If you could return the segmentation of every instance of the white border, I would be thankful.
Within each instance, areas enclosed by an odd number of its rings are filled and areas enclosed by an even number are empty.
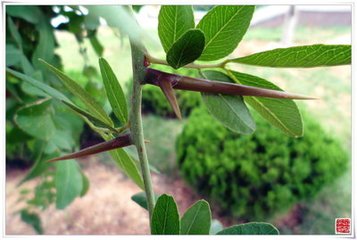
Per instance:
[[[1,0],[1,61],[0,59],[1,73],[0,87],[2,90],[1,109],[2,113],[0,121],[2,128],[0,152],[2,153],[2,161],[0,165],[1,173],[1,183],[2,189],[0,209],[2,223],[1,226],[1,233],[0,237],[5,239],[46,239],[50,237],[54,239],[76,239],[80,238],[95,239],[116,239],[120,238],[137,239],[168,239],[166,238],[175,239],[183,238],[208,239],[206,238],[214,239],[219,238],[226,239],[230,239],[234,238],[239,239],[247,238],[252,239],[273,239],[280,238],[299,239],[303,238],[320,239],[345,238],[356,239],[356,221],[355,217],[356,185],[356,177],[353,173],[356,172],[356,128],[355,124],[357,110],[355,92],[356,82],[356,71],[352,66],[352,104],[351,108],[352,112],[352,140],[351,145],[352,159],[352,208],[351,225],[352,235],[291,235],[269,236],[211,236],[174,236],[170,237],[166,236],[134,235],[60,235],[56,236],[52,235],[33,235],[5,235],[5,184],[6,180],[5,173],[6,166],[5,151],[6,132],[5,127],[6,121],[5,116],[6,112],[5,107],[6,103],[5,94],[5,28],[5,5],[53,5],[57,4],[62,5],[114,5],[119,4],[126,5],[128,4],[133,5],[137,4],[142,5],[166,5],[170,4],[193,5],[214,5],[218,4],[223,5],[282,5],[292,4],[297,5],[351,5],[352,9],[352,65],[355,66],[356,58],[355,33],[356,24],[355,23],[355,1],[321,0],[300,0],[296,1],[290,0],[255,0],[251,1],[247,0],[243,1],[229,0],[197,0],[193,1],[183,0],[172,0],[168,1],[162,0],[119,0],[106,0],[102,1],[96,0],[86,0],[82,1],[64,0],[60,1],[56,0],[47,0],[44,2],[40,0],[30,1],[26,1],[22,0],[18,1],[9,0],[7,1]]]

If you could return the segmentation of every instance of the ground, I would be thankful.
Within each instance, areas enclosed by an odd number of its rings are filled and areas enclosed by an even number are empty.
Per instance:
[[[98,159],[91,158],[80,160],[80,162],[85,165],[82,169],[90,181],[90,188],[88,192],[84,197],[76,199],[69,207],[64,210],[58,211],[53,206],[41,213],[41,217],[45,234],[52,234],[56,235],[60,234],[93,234],[108,235],[112,234],[116,235],[123,234],[148,234],[149,232],[147,211],[139,206],[131,200],[131,196],[141,191],[135,184],[124,176],[120,171],[105,164],[101,164]],[[24,176],[27,171],[21,170],[10,170],[6,176],[6,234],[24,234],[28,235],[35,234],[34,230],[28,225],[21,221],[19,214],[15,212],[21,208],[22,203],[17,202],[20,196],[16,185]],[[161,193],[165,192],[174,195],[177,202],[181,213],[195,201],[200,197],[196,194],[179,179],[174,180],[153,174],[153,182],[156,192]],[[35,180],[25,184],[22,188],[30,188],[35,186]]]

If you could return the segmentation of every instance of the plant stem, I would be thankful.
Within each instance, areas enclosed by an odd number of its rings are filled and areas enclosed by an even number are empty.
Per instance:
[[[144,78],[145,74],[145,68],[144,63],[145,57],[140,47],[136,46],[131,40],[132,65],[133,71],[133,87],[131,107],[130,118],[130,122],[131,136],[133,141],[136,146],[141,168],[147,200],[150,222],[151,226],[151,219],[154,206],[155,202],[154,193],[152,188],[152,184],[151,177],[145,144],[142,123],[141,110],[142,88],[142,82]]]
[[[228,60],[226,60],[224,61],[219,63],[213,64],[199,64],[191,63],[184,66],[186,68],[194,68],[198,69],[207,68],[224,68],[225,66],[228,62]],[[167,61],[165,60],[159,59],[149,55],[150,54],[146,54],[146,56],[149,62],[155,64],[169,65]]]

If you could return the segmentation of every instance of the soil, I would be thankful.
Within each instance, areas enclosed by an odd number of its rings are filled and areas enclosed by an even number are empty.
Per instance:
[[[110,166],[99,163],[96,159],[90,159],[89,161],[81,160],[86,162],[82,169],[90,181],[90,189],[84,197],[78,198],[64,210],[58,210],[53,206],[40,213],[42,224],[45,234],[52,235],[62,235],[66,234],[77,235],[89,235],[93,234],[100,235],[110,235],[149,234],[148,212],[139,206],[131,200],[131,196],[141,191],[132,181],[127,178],[118,170]],[[36,234],[32,227],[23,222],[17,212],[24,206],[24,202],[19,202],[20,192],[16,185],[26,174],[26,170],[22,169],[8,169],[6,176],[6,235],[29,235]],[[202,198],[195,193],[180,179],[170,179],[162,175],[153,174],[153,183],[155,192],[160,193],[165,192],[174,196],[179,208],[181,215],[191,204]],[[19,188],[33,189],[37,181],[29,181]]]

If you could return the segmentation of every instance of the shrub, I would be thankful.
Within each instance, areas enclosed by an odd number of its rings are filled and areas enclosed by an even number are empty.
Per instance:
[[[240,135],[229,131],[216,121],[204,110],[200,108],[193,111],[176,143],[180,172],[188,182],[200,192],[206,195],[220,206],[222,210],[229,210],[229,214],[241,217],[245,220],[254,219],[258,221],[267,217],[271,217],[275,213],[285,210],[300,200],[312,197],[326,184],[331,182],[347,168],[347,155],[336,141],[325,133],[317,123],[307,116],[305,118],[305,133],[303,138],[293,139],[282,134],[260,118],[256,117],[258,130],[252,135]]]
[[[170,105],[166,99],[160,88],[150,85],[146,85],[144,88],[142,98],[142,108],[144,113],[150,113],[161,116],[166,117],[176,117]],[[194,108],[200,105],[201,101],[200,93],[177,90],[176,93],[177,100],[183,117],[187,117],[191,112]]]

